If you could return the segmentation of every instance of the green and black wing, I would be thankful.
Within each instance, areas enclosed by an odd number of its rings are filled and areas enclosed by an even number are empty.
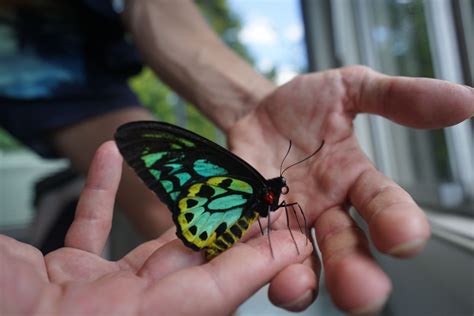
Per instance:
[[[177,235],[189,247],[195,250],[205,249],[207,257],[211,258],[230,247],[239,239],[258,216],[257,208],[260,204],[258,198],[264,190],[266,180],[250,165],[224,148],[198,135],[184,129],[166,123],[151,121],[129,123],[121,126],[114,135],[119,149],[127,162],[151,190],[166,204],[173,214],[173,219],[177,227]]]

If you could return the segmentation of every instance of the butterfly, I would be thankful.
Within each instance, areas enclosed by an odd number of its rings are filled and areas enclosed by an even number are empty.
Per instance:
[[[268,217],[268,234],[270,225],[270,213],[282,207],[286,210],[287,220],[290,207],[296,216],[295,206],[299,208],[306,225],[304,213],[298,203],[279,202],[280,196],[290,192],[282,173],[296,163],[280,171],[280,176],[267,180],[255,169],[245,161],[221,146],[188,130],[166,123],[154,121],[139,121],[125,124],[119,127],[115,134],[115,140],[120,152],[126,161],[143,181],[170,210],[177,229],[176,233],[186,246],[196,251],[203,250],[207,258],[211,259],[233,246],[259,217]],[[322,145],[312,154],[298,163],[305,161],[322,149]],[[263,230],[259,220],[258,222],[263,235]],[[284,160],[287,156],[291,147],[291,143]],[[273,254],[269,237],[270,248]]]

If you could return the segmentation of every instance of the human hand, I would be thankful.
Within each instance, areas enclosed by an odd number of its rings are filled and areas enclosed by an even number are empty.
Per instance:
[[[287,232],[276,232],[272,234],[275,256],[273,260],[268,251],[266,238],[257,238],[245,243],[240,243],[206,264],[201,255],[185,247],[174,235],[174,231],[170,230],[158,239],[144,243],[116,262],[106,260],[100,256],[110,231],[113,207],[122,165],[122,159],[114,143],[109,141],[99,148],[89,170],[89,175],[77,207],[75,218],[67,234],[64,247],[49,254],[45,258],[36,248],[0,234],[0,315],[51,315],[56,314],[79,315],[219,315],[230,314],[245,300],[275,276],[283,267],[305,261],[313,249],[305,243],[304,235],[294,233],[301,255],[295,254],[293,241]]]
[[[365,67],[356,66],[300,76],[279,88],[265,98],[255,110],[238,121],[229,131],[229,145],[232,150],[255,166],[268,178],[278,176],[281,160],[288,147],[288,140],[292,140],[293,148],[288,160],[288,164],[309,155],[325,139],[325,144],[321,152],[304,164],[296,166],[285,173],[290,192],[286,197],[288,202],[298,201],[303,207],[310,227],[315,227],[318,244],[322,253],[326,284],[335,304],[343,310],[356,314],[367,312],[376,312],[382,308],[391,290],[390,280],[371,256],[366,236],[348,214],[347,210],[352,204],[368,224],[371,239],[379,251],[397,257],[408,257],[416,254],[423,248],[430,235],[430,228],[424,214],[407,192],[378,171],[360,149],[353,127],[353,121],[357,113],[370,113],[383,116],[399,124],[419,128],[442,128],[462,121],[474,114],[474,89],[437,80],[414,78],[391,77],[379,74]],[[300,297],[316,284],[314,280],[319,277],[319,265],[313,271],[300,264],[295,264],[280,272],[271,282],[270,299],[280,305]],[[286,217],[276,215],[272,229],[286,229]],[[287,289],[296,275],[298,280],[290,294]],[[312,300],[303,298],[299,307],[308,306]]]

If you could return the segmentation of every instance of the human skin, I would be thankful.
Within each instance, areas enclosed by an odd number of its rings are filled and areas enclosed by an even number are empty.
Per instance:
[[[467,119],[474,113],[474,89],[437,80],[385,76],[364,67],[355,66],[299,76],[285,85],[277,88],[226,48],[209,29],[193,4],[187,1],[143,1],[127,1],[124,19],[147,63],[167,83],[195,105],[226,133],[230,149],[253,165],[266,177],[278,176],[279,164],[291,138],[294,144],[290,157],[294,161],[311,153],[324,138],[326,143],[321,152],[305,164],[292,168],[285,174],[291,192],[285,197],[288,202],[298,201],[303,207],[311,228],[315,227],[325,269],[327,286],[334,301],[342,310],[357,314],[380,311],[391,290],[390,280],[373,259],[367,247],[367,238],[346,212],[351,204],[368,223],[371,240],[380,251],[398,257],[409,257],[419,252],[429,238],[430,230],[423,212],[403,189],[377,171],[360,149],[353,128],[353,119],[359,113],[369,113],[383,116],[399,124],[424,129],[446,127]],[[116,128],[127,121],[153,119],[144,109],[128,109],[105,115],[64,129],[54,134],[53,139],[59,151],[71,160],[79,170],[86,171],[97,147],[112,136]],[[170,213],[137,179],[126,167],[118,196],[119,204],[143,233],[152,239],[172,225]],[[302,310],[316,298],[320,266],[317,258],[313,257],[302,263],[288,265],[272,278],[269,295],[272,302],[289,310]],[[286,228],[286,219],[276,213],[274,228]],[[259,230],[254,229],[247,235],[251,236]]]
[[[272,240],[275,246],[275,258],[271,257],[264,237],[253,239],[246,243],[242,243],[210,262],[206,262],[202,255],[187,248],[175,237],[172,229],[157,239],[142,244],[118,261],[108,261],[100,256],[110,231],[115,197],[121,174],[122,160],[114,142],[107,142],[99,148],[90,168],[89,175],[79,201],[74,220],[67,234],[64,247],[50,253],[44,257],[39,250],[30,245],[22,243],[4,235],[0,235],[0,315],[229,315],[244,301],[270,280],[285,266],[303,261],[311,255],[312,248],[304,242],[304,235],[294,232],[300,251],[299,256],[294,250],[294,244],[287,231],[273,231]]]
[[[393,77],[383,75],[365,67],[355,66],[301,76],[281,87],[262,101],[258,107],[237,123],[229,133],[230,144],[235,153],[257,166],[268,177],[279,175],[279,162],[288,145],[288,138],[293,141],[293,162],[308,155],[325,139],[325,145],[321,151],[304,165],[295,166],[285,174],[290,191],[286,198],[288,202],[298,201],[304,209],[310,227],[315,227],[317,240],[322,256],[327,287],[336,305],[343,310],[355,314],[372,313],[381,309],[389,294],[391,287],[389,279],[372,257],[368,248],[368,239],[347,212],[348,207],[352,205],[367,223],[371,241],[380,252],[400,258],[413,256],[422,250],[430,235],[430,228],[424,213],[407,192],[376,169],[360,148],[353,127],[353,120],[358,113],[369,113],[383,116],[397,123],[411,127],[427,129],[449,126],[467,119],[474,114],[474,89],[433,79]],[[284,272],[273,279],[272,284],[289,284],[294,275],[308,274],[307,279],[309,284],[311,271],[302,267],[300,272],[294,272],[293,276]],[[287,300],[291,293],[282,286],[270,293],[270,298],[276,303]],[[286,216],[282,216],[271,226],[281,228],[286,226]],[[306,286],[301,285],[300,294]],[[318,276],[317,270],[313,278]]]

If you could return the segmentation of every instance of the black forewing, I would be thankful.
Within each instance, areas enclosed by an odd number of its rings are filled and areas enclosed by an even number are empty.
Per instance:
[[[139,121],[125,124],[118,129],[115,135],[117,146],[127,162],[131,166],[150,189],[154,191],[161,200],[174,212],[176,208],[176,197],[187,187],[193,183],[205,181],[206,175],[196,173],[195,164],[197,160],[207,161],[226,170],[222,175],[246,181],[253,187],[255,194],[266,185],[266,180],[251,166],[240,158],[221,146],[192,132],[167,123],[152,121]],[[182,183],[174,175],[178,173],[168,166],[171,164],[181,165],[182,170],[191,175],[190,179]],[[143,159],[144,153],[162,153],[166,153],[152,165],[146,165]],[[167,191],[163,185],[163,180],[170,180],[173,184],[173,191]],[[151,169],[159,171],[164,177],[158,181],[150,171]]]

